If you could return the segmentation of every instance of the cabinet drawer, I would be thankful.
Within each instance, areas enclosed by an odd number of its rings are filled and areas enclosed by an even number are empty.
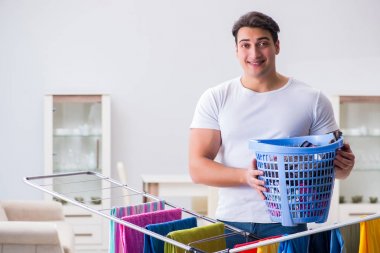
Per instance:
[[[72,224],[100,224],[102,219],[100,216],[83,209],[76,207],[72,206],[71,206],[64,208],[64,214],[65,220]]]
[[[75,244],[101,244],[102,242],[102,226],[100,225],[75,225],[73,227],[75,238]]]
[[[102,218],[94,214],[65,214],[64,216],[66,221],[70,223],[70,224],[77,225],[98,224],[100,224],[102,220],[100,219]]]

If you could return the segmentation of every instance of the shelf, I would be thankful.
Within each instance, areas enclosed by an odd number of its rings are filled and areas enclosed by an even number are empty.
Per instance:
[[[363,138],[372,137],[380,137],[380,134],[343,134],[344,137],[365,137]]]
[[[340,96],[340,102],[341,104],[348,103],[380,103],[380,97],[378,96]]]
[[[75,134],[67,135],[60,135],[54,134],[56,135],[52,135],[55,137],[62,138],[68,137],[66,138],[75,138],[73,137],[79,138],[77,137],[92,138],[96,137],[100,138],[101,136],[100,134],[92,135],[91,134],[87,135],[79,135]]]
[[[97,172],[101,173],[102,171],[102,169],[101,168],[91,169],[87,168],[83,168],[81,169],[53,169],[53,172],[56,173],[61,173],[76,172],[89,171],[93,172]]]
[[[344,206],[348,208],[351,207],[363,205],[361,206],[376,206],[380,207],[380,203],[379,202],[375,203],[364,202],[360,203],[354,203],[350,202],[352,203],[339,203],[339,205]]]
[[[354,172],[370,172],[368,171],[375,172],[380,172],[380,167],[378,168],[355,168],[351,171]]]

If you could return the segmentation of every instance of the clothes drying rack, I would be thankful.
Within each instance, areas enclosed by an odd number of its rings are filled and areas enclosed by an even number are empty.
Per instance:
[[[116,197],[123,198],[129,198],[133,196],[137,196],[146,198],[150,200],[158,201],[162,201],[163,199],[145,192],[137,190],[129,186],[95,171],[81,171],[77,172],[62,173],[49,175],[24,177],[24,182],[35,188],[53,196],[58,200],[62,200],[77,206],[90,212],[142,233],[178,247],[188,252],[197,253],[206,253],[195,247],[196,243],[202,243],[234,235],[240,235],[247,239],[260,239],[255,235],[229,225],[224,224],[226,230],[232,231],[223,235],[211,237],[200,241],[193,242],[187,245],[123,220],[110,214],[110,209],[96,209],[94,205],[85,201],[76,199],[74,195],[80,193],[91,191],[109,191],[118,189],[122,189],[123,193]],[[380,218],[380,213],[366,216],[367,217],[353,219],[349,221],[330,225],[323,226],[302,232],[266,240],[252,244],[233,249],[227,248],[217,252],[220,253],[229,252],[233,253],[256,248],[305,236],[338,228],[362,222]],[[70,185],[77,184],[84,185],[88,182],[102,181],[103,180],[107,181],[107,185],[97,189],[92,188],[88,189],[84,189],[67,192],[61,192],[56,190],[56,186],[68,184]],[[176,205],[169,203],[165,200],[165,205],[174,208],[180,208],[184,213],[206,222],[215,223],[219,221]],[[110,202],[110,199],[99,197],[98,201]],[[62,177],[66,180],[59,181]]]

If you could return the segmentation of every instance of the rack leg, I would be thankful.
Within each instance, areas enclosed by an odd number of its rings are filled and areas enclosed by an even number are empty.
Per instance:
[[[158,196],[159,192],[159,184],[157,183],[145,183],[144,181],[143,186],[144,191],[155,196]],[[148,200],[148,198],[144,196],[143,199],[143,203],[146,203]]]

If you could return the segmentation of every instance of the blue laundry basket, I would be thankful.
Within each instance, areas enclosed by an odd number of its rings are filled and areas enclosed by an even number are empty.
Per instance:
[[[266,204],[272,221],[282,223],[283,226],[295,226],[296,224],[313,222],[322,223],[327,220],[334,183],[335,175],[333,162],[336,155],[336,150],[343,145],[343,137],[332,143],[329,142],[334,138],[334,134],[326,134],[324,135],[304,136],[284,139],[250,140],[249,147],[256,155],[258,169],[265,173],[258,178],[264,181],[268,192],[264,192]],[[299,147],[306,141],[316,146],[311,147]]]

